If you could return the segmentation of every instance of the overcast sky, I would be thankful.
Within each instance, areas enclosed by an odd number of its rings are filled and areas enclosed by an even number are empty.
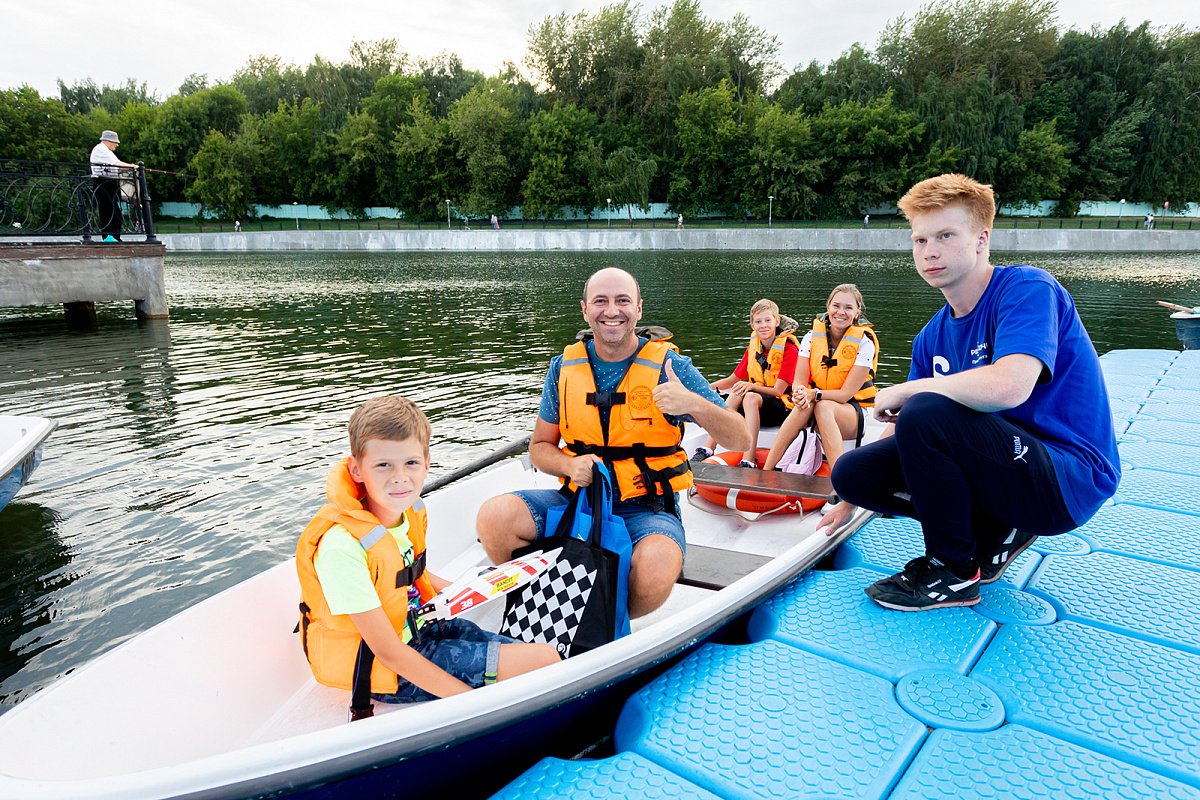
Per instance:
[[[91,76],[98,84],[123,84],[129,76],[146,83],[161,99],[173,94],[190,73],[207,73],[212,81],[228,78],[254,54],[277,55],[303,68],[317,54],[338,63],[345,61],[351,41],[396,38],[402,50],[417,58],[433,56],[444,50],[458,53],[467,67],[493,75],[506,60],[523,68],[528,26],[558,12],[595,11],[607,3],[599,0],[461,0],[457,2],[346,0],[336,3],[307,0],[265,0],[190,2],[179,0],[127,0],[118,4],[93,0],[0,0],[0,16],[6,36],[0,51],[0,90],[28,84],[45,96],[58,96],[57,78],[69,84]],[[887,3],[822,0],[702,0],[702,9],[709,19],[727,20],[740,10],[756,25],[777,36],[781,44],[780,59],[787,71],[813,59],[829,62],[857,40],[872,50],[885,23],[903,13],[911,14],[921,8],[921,0],[896,0]],[[1059,27],[1111,26],[1123,18],[1133,26],[1148,18],[1154,25],[1200,27],[1200,4],[1193,0],[1059,0]],[[647,2],[641,6],[645,14],[664,3]]]

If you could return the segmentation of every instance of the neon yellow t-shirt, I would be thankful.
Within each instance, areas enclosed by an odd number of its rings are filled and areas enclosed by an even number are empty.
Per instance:
[[[371,579],[366,552],[358,541],[342,525],[334,525],[322,536],[314,561],[315,570],[331,613],[337,615],[362,613],[381,607],[382,603]],[[411,564],[415,557],[414,547],[408,537],[409,523],[407,512],[397,526],[388,530],[399,546],[406,565]],[[402,641],[407,642],[412,636],[406,624]]]

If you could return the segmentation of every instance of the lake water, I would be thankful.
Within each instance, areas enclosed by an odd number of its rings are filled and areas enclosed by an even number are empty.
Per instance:
[[[880,384],[904,380],[912,338],[941,303],[903,254],[670,253],[458,254],[441,253],[192,255],[167,257],[170,322],[137,324],[130,303],[101,304],[98,332],[67,332],[60,308],[0,309],[0,412],[54,417],[60,423],[30,484],[0,515],[0,711],[135,633],[290,556],[300,529],[323,500],[323,481],[330,464],[345,453],[345,425],[351,410],[366,396],[389,393],[407,394],[424,408],[434,425],[433,477],[466,463],[532,428],[546,364],[583,325],[578,300],[584,278],[602,265],[620,265],[640,277],[646,321],[665,325],[705,374],[714,379],[732,371],[750,335],[747,318],[751,303],[766,295],[799,320],[821,311],[830,288],[844,280],[858,283],[881,341]],[[1200,255],[1037,254],[1029,260],[1052,271],[1071,291],[1098,350],[1179,347],[1168,314],[1154,299],[1200,305]]]

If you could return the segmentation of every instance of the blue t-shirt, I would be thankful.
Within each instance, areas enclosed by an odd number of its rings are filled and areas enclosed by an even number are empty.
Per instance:
[[[1009,354],[1026,354],[1038,358],[1045,368],[1029,399],[1017,407],[997,412],[1001,417],[1032,432],[1048,449],[1067,509],[1076,523],[1082,526],[1115,491],[1120,480],[1120,466],[1108,395],[1097,355],[1069,293],[1048,273],[1031,266],[996,267],[981,300],[969,314],[955,318],[948,303],[937,313],[915,338],[909,380],[953,374],[992,363]]]
[[[671,362],[674,373],[687,389],[725,409],[726,404],[692,364],[691,359],[671,350],[667,355]],[[615,391],[626,373],[636,353],[628,358],[617,362],[601,361],[596,355],[593,339],[586,342],[589,359],[593,369],[597,392]],[[562,359],[561,354],[552,359],[544,384],[538,417],[547,422],[556,425],[560,424],[558,385]],[[664,415],[667,421],[674,425],[696,421],[689,415],[676,416]],[[607,408],[601,408],[602,423],[607,424]],[[639,337],[638,351],[647,343],[647,339]],[[666,383],[665,367],[659,377],[659,383]]]

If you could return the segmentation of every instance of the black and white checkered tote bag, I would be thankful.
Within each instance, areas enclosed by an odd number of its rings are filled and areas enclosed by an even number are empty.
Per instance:
[[[514,552],[514,558],[535,551],[548,551],[561,547],[557,561],[537,576],[533,582],[508,596],[504,619],[499,632],[522,641],[553,644],[564,658],[584,652],[614,640],[620,564],[619,555],[601,547],[600,513],[591,514],[591,531],[574,531],[588,537],[583,539],[570,535],[580,494],[576,491],[554,536],[536,540],[533,544]],[[597,475],[592,486],[602,483]]]

